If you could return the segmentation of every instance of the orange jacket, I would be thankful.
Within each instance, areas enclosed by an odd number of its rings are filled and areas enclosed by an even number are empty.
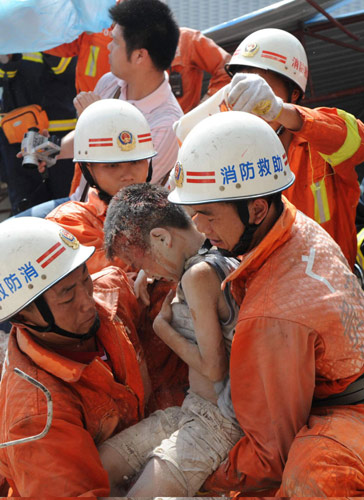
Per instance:
[[[300,210],[318,222],[335,240],[339,244],[351,267],[353,268],[357,251],[356,229],[355,222],[356,209],[360,194],[360,190],[355,166],[364,161],[364,124],[348,113],[334,108],[323,108],[311,109],[295,106],[303,119],[303,127],[299,132],[295,132],[288,151],[288,159],[290,166],[296,177],[295,183],[285,192],[285,196]]]
[[[109,490],[107,474],[101,464],[96,446],[120,430],[137,422],[143,417],[144,391],[140,367],[142,356],[134,325],[139,311],[137,303],[124,273],[116,268],[110,268],[94,277],[94,294],[101,323],[97,335],[111,360],[113,371],[98,357],[87,365],[73,361],[46,349],[37,344],[26,330],[14,327],[9,338],[8,360],[0,389],[0,443],[37,434],[44,428],[47,408],[44,396],[35,388],[14,373],[12,368],[17,367],[44,384],[50,391],[53,401],[53,421],[48,434],[40,440],[0,449],[0,474],[7,478],[16,495],[37,498],[49,496],[63,497],[68,496],[108,496]]]
[[[70,43],[66,43],[45,52],[60,57],[69,57],[78,56],[76,68],[76,87],[77,93],[84,91],[93,91],[98,80],[106,73],[110,71],[109,57],[109,52],[107,47],[111,40],[110,33],[111,29],[106,29],[99,33],[83,33],[77,39]]]
[[[185,114],[199,104],[201,97],[201,92],[204,72],[210,73],[211,77],[207,92],[208,96],[211,96],[224,86],[230,82],[230,78],[224,69],[225,65],[230,59],[230,54],[216,44],[210,38],[206,37],[199,31],[187,28],[180,28],[180,37],[175,57],[171,65],[171,70],[180,73],[182,78],[183,95],[176,98]]]
[[[231,352],[230,370],[232,400],[237,418],[246,435],[230,450],[228,458],[207,481],[206,487],[213,490],[235,490],[243,492],[279,486],[283,470],[293,439],[302,427],[310,424],[312,398],[323,398],[342,391],[364,372],[363,354],[364,350],[364,298],[356,277],[351,273],[339,248],[325,231],[284,199],[284,211],[276,223],[259,245],[243,257],[241,266],[226,279],[232,282],[232,293],[241,306]],[[331,406],[329,415],[321,432],[329,436],[336,409]],[[364,411],[356,417],[351,416],[349,407],[345,406],[348,416],[347,431],[350,432],[350,419],[360,418],[364,430]],[[334,439],[345,438],[345,435],[337,436],[334,429]],[[358,460],[364,461],[364,451],[361,445],[362,455]]]
[[[159,311],[166,295],[171,288],[171,284],[166,282],[158,282],[149,287],[151,306],[143,309],[140,313],[138,324],[138,334],[144,350],[153,390],[153,395],[149,402],[148,410],[152,411],[156,409],[181,404],[185,396],[185,390],[188,386],[187,365],[155,334],[152,326],[154,318]],[[90,273],[94,273],[99,271],[110,264],[105,255],[104,248],[104,236],[103,227],[106,215],[107,205],[99,198],[95,189],[91,188],[89,192],[89,198],[86,203],[71,201],[56,207],[46,218],[57,223],[75,235],[80,242],[87,246],[94,245],[96,249],[92,257],[86,262]],[[115,258],[113,264],[123,269],[131,278],[135,278],[135,273],[131,273],[131,269],[120,259]]]

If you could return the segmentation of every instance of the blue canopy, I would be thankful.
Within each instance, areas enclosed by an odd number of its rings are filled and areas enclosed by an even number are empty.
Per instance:
[[[77,38],[83,31],[98,32],[110,26],[111,20],[108,13],[108,9],[115,4],[115,0],[1,0],[0,5],[0,54],[31,52],[46,50],[66,42],[70,42]]]

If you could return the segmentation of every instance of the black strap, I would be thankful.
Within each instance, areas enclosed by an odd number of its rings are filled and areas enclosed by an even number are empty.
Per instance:
[[[121,88],[122,87],[118,86],[112,98],[115,99],[119,99],[121,92]]]
[[[364,404],[364,374],[363,374],[346,388],[344,391],[338,394],[335,394],[323,399],[314,399],[312,405],[313,408],[326,406],[347,405],[351,405]]]
[[[86,183],[81,196],[80,200],[81,202],[85,202],[85,200],[86,200],[89,189],[89,184],[86,179]]]

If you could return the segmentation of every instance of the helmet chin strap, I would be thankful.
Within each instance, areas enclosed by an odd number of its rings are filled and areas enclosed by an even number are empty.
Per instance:
[[[150,158],[150,160],[149,164],[147,177],[146,182],[149,183],[150,183],[151,179],[152,179],[153,171],[152,158]]]
[[[89,330],[86,334],[77,334],[63,329],[57,326],[55,323],[53,315],[50,309],[43,296],[41,296],[33,300],[43,318],[49,325],[45,327],[43,327],[22,323],[26,326],[40,333],[44,333],[49,332],[55,333],[64,337],[76,339],[81,340],[87,340],[95,336],[100,326],[100,321],[97,313],[93,324]]]
[[[240,238],[238,242],[231,251],[223,250],[219,249],[222,254],[226,256],[230,256],[237,257],[246,253],[249,249],[251,245],[254,234],[261,224],[263,223],[264,219],[258,224],[253,224],[249,223],[249,219],[248,200],[244,199],[243,200],[239,200],[234,203],[237,209],[239,216],[245,227],[244,231]],[[280,207],[277,211],[278,217],[282,213],[283,209],[282,203]],[[268,211],[272,203],[272,199],[269,199],[268,204]]]
[[[244,231],[240,238],[238,242],[231,251],[222,249],[219,249],[219,252],[225,256],[230,257],[237,257],[246,253],[250,246],[255,232],[259,226],[259,224],[249,224],[249,218],[248,201],[244,199],[233,202],[237,209],[239,216],[245,227]]]

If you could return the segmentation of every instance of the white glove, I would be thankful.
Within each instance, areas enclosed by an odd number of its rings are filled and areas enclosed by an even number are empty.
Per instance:
[[[278,118],[282,110],[283,104],[283,100],[275,95],[272,89],[262,77],[256,74],[246,73],[235,74],[230,84],[228,95],[228,104],[236,111],[243,111],[255,114],[269,122]]]

